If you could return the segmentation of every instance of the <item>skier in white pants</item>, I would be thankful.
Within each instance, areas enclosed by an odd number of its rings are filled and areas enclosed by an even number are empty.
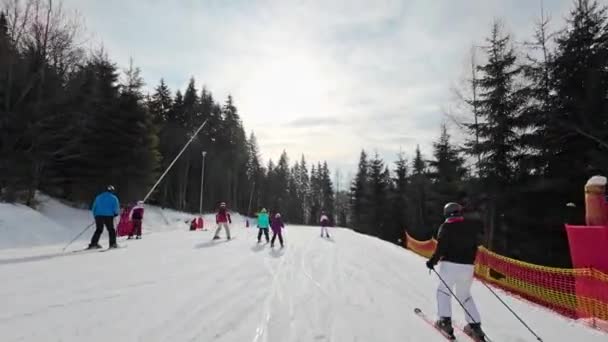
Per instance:
[[[231,224],[231,217],[227,210],[226,205],[223,201],[216,215],[216,224],[218,225],[217,229],[213,238],[215,240],[219,239],[219,234],[222,228],[224,228],[227,236],[227,240],[231,240],[230,229],[229,224]]]
[[[436,326],[444,331],[450,336],[454,336],[451,321],[452,312],[451,307],[451,290],[466,309],[465,316],[468,323],[463,330],[478,341],[485,341],[485,335],[481,328],[481,318],[470,292],[474,274],[474,263],[480,238],[484,229],[480,222],[464,219],[462,205],[456,203],[447,203],[444,208],[445,222],[440,226],[438,234],[438,242],[436,250],[432,257],[426,263],[428,268],[432,270],[437,263],[441,262],[439,268],[440,284],[437,290],[437,299],[439,320],[436,322]],[[449,286],[449,290],[445,284]]]
[[[330,226],[330,221],[328,217],[325,212],[326,211],[322,211],[320,219],[321,231],[321,237],[325,237],[330,238],[327,227]]]

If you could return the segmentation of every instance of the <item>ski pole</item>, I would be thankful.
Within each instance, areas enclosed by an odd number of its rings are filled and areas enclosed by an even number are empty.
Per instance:
[[[62,250],[64,252],[68,246],[69,246],[83,234],[90,228],[95,224],[93,223],[91,223],[67,244]]]
[[[522,318],[513,311],[510,306],[506,304],[490,286],[485,283],[485,282],[481,281],[482,284],[500,301],[517,319],[528,329],[530,333],[534,335],[538,341],[543,341],[525,322]]]
[[[450,293],[452,297],[454,297],[458,304],[462,307],[466,314],[470,317],[473,322],[478,323],[469,312],[464,305],[456,296],[452,290],[448,285],[437,271],[433,268],[432,270],[437,276]]]

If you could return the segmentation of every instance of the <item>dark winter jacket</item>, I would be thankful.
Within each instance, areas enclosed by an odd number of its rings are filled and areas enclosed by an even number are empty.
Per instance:
[[[114,217],[119,215],[120,208],[118,199],[112,192],[107,191],[98,195],[95,200],[92,207],[92,211],[94,216],[105,216]]]
[[[483,227],[480,221],[472,220],[467,220],[463,217],[450,217],[439,227],[437,248],[431,259],[433,265],[439,261],[445,261],[462,264],[474,264],[477,250],[483,231]]]
[[[143,206],[137,206],[133,208],[130,214],[131,221],[132,220],[142,220],[144,215],[144,210]]]
[[[320,223],[322,227],[327,227],[331,226],[331,223],[327,215],[323,214],[320,219]]]
[[[274,217],[271,221],[271,227],[272,231],[276,233],[280,232],[283,227],[284,229],[284,224],[281,217]]]

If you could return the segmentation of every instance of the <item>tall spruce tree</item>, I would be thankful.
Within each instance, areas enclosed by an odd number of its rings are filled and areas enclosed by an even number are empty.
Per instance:
[[[577,199],[580,204],[582,195],[578,190],[583,179],[596,172],[608,170],[608,159],[606,155],[608,148],[608,121],[605,116],[608,111],[608,32],[607,10],[605,6],[600,6],[596,1],[578,0],[567,21],[567,28],[557,37],[557,50],[551,64],[553,86],[555,94],[551,99],[551,110],[553,114],[543,130],[548,148],[547,155],[548,163],[547,176],[564,178],[563,186],[570,199]]]
[[[451,144],[447,127],[444,123],[441,127],[441,133],[438,141],[433,143],[433,159],[427,162],[431,169],[429,176],[432,182],[429,197],[429,211],[431,214],[429,224],[433,227],[437,227],[441,222],[443,218],[442,208],[445,203],[458,200],[461,196],[460,195],[464,190],[464,179],[467,173],[467,170],[464,165],[464,161],[456,147]]]
[[[370,212],[370,220],[367,222],[368,228],[367,234],[377,236],[389,240],[391,225],[387,222],[389,211],[387,210],[389,190],[390,177],[385,170],[385,166],[383,161],[376,152],[373,159],[369,163],[369,183],[368,202],[369,208],[366,209]]]
[[[485,48],[487,56],[487,63],[478,67],[481,74],[477,81],[480,92],[477,102],[478,112],[481,121],[478,125],[479,137],[479,144],[470,141],[468,145],[473,154],[479,154],[481,158],[479,166],[480,175],[485,187],[489,201],[489,220],[487,224],[490,231],[488,241],[489,247],[493,249],[494,233],[501,222],[510,197],[514,195],[507,192],[514,183],[515,169],[518,155],[521,151],[519,147],[520,139],[519,130],[524,124],[521,118],[527,100],[524,90],[519,87],[518,80],[521,76],[523,70],[517,63],[516,54],[511,44],[511,38],[508,34],[504,34],[500,22],[495,22],[492,28],[491,34],[487,41],[489,45]],[[506,235],[500,239],[506,242]]]
[[[398,239],[403,237],[403,233],[409,226],[408,217],[409,205],[408,201],[409,183],[409,179],[407,159],[401,151],[395,164],[393,183],[394,184],[391,197],[392,203],[393,233]]]
[[[426,239],[431,237],[434,228],[430,227],[428,208],[428,196],[430,184],[426,163],[423,157],[419,146],[417,146],[412,164],[412,173],[410,179],[409,205],[410,215],[410,226],[408,230],[416,239]]]
[[[369,217],[368,212],[368,208],[369,202],[367,197],[369,185],[369,166],[366,152],[362,149],[360,156],[357,173],[351,187],[351,206],[352,224],[354,229],[360,232],[369,233],[368,220]]]

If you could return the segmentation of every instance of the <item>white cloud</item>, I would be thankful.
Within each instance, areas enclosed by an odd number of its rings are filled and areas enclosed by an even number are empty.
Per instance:
[[[304,153],[310,161],[327,159],[330,165],[351,168],[357,161],[361,149],[376,150],[390,161],[402,149],[410,155],[418,142],[426,153],[438,134],[444,108],[452,99],[450,87],[461,77],[465,59],[473,42],[483,42],[494,17],[504,17],[508,28],[520,39],[530,35],[539,6],[535,1],[521,0],[507,2],[498,0],[452,1],[366,1],[362,0],[320,1],[224,1],[64,0],[67,5],[82,12],[91,30],[102,40],[111,57],[125,67],[132,56],[152,88],[162,76],[175,89],[184,87],[190,76],[194,76],[199,84],[205,84],[221,102],[230,92],[234,97],[246,128],[257,133],[263,156],[276,158],[285,149],[294,159]],[[556,1],[544,4],[556,20],[561,21],[570,0]],[[319,126],[309,123],[319,117]]]

